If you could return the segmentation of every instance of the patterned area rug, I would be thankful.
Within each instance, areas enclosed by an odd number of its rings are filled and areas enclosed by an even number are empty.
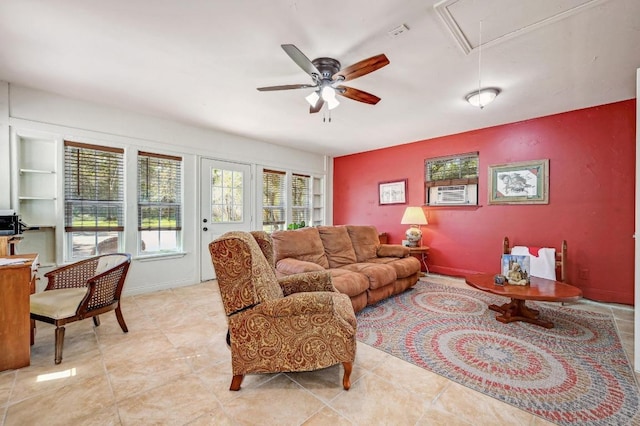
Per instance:
[[[475,390],[561,425],[640,425],[640,396],[635,376],[623,349],[611,315],[583,311],[554,305],[531,302],[526,303],[540,310],[540,316],[555,323],[553,330],[521,322],[504,324],[495,320],[496,313],[487,309],[489,303],[501,304],[509,300],[488,293],[430,282],[420,281],[413,289],[358,312],[358,340]]]

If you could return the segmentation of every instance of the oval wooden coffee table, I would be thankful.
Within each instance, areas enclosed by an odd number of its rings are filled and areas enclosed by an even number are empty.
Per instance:
[[[540,319],[538,310],[530,308],[525,305],[526,300],[557,302],[567,302],[579,300],[582,296],[582,291],[578,288],[566,283],[535,277],[530,278],[530,284],[526,286],[512,285],[496,285],[494,281],[494,274],[475,274],[465,276],[466,283],[477,289],[494,294],[511,298],[511,301],[500,306],[493,304],[488,308],[500,314],[495,319],[506,324],[515,321],[523,321],[547,328],[553,328],[553,323]]]

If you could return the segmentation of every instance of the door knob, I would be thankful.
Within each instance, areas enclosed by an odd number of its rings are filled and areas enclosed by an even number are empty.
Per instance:
[[[203,231],[207,232],[205,231],[208,231],[208,229],[209,228],[205,227],[204,226]]]
[[[205,218],[203,219],[203,223],[207,223],[208,220]]]

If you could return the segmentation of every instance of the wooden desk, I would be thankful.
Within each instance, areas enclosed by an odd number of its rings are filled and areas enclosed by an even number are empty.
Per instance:
[[[429,272],[428,266],[426,261],[429,249],[429,247],[427,246],[420,246],[418,247],[409,247],[410,251],[410,254],[418,258],[424,266],[425,270],[426,273],[430,273]]]
[[[30,294],[35,292],[36,273],[38,264],[38,254],[23,254],[15,256],[0,256],[0,259],[22,258],[28,260],[22,263],[0,266],[0,348],[0,371],[28,366],[30,362],[31,323],[30,318]]]
[[[7,236],[0,236],[0,256],[15,255],[15,245],[23,238],[22,235],[11,235]]]
[[[582,291],[578,288],[566,283],[535,277],[530,277],[530,284],[525,286],[515,285],[496,285],[494,281],[494,274],[477,274],[465,276],[466,283],[479,290],[511,298],[511,302],[499,306],[492,304],[488,308],[501,314],[495,319],[506,324],[515,321],[524,321],[547,328],[553,328],[553,323],[539,318],[539,311],[525,306],[525,300],[557,302],[566,302],[579,300],[582,296]]]

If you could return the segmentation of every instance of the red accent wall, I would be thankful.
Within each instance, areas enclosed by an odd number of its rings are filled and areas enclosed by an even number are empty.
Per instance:
[[[567,281],[581,288],[585,298],[633,305],[634,280],[635,117],[636,100],[625,101],[499,126],[416,142],[368,152],[334,158],[334,224],[371,224],[389,235],[390,243],[400,243],[408,226],[399,224],[405,207],[425,204],[424,162],[427,158],[479,151],[479,207],[424,207],[429,224],[423,227],[423,244],[431,247],[428,260],[430,271],[450,275],[462,275],[472,272],[498,272],[503,236],[508,236],[513,244],[560,247],[561,240],[566,239],[568,243]],[[488,205],[488,165],[546,158],[550,160],[550,202],[546,205]],[[408,182],[406,205],[378,205],[378,183],[406,178]]]

